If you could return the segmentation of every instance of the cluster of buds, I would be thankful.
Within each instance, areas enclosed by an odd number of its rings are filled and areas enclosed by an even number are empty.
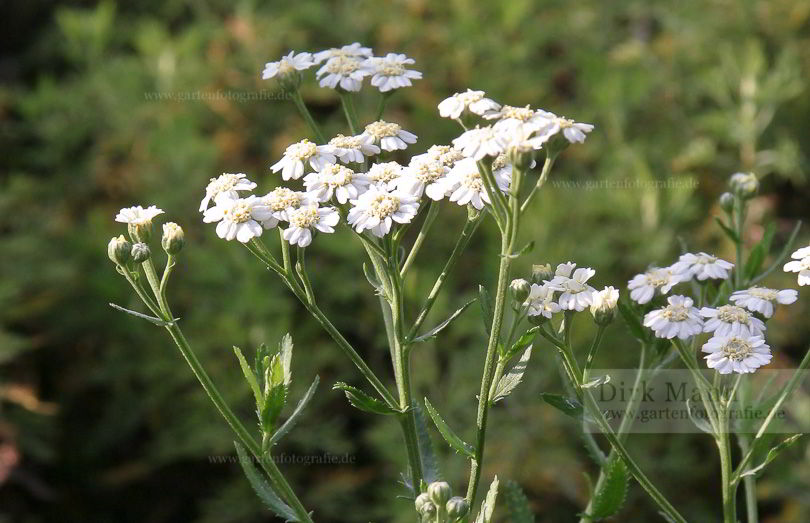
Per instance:
[[[744,173],[740,172],[732,175],[729,179],[729,191],[721,194],[719,201],[721,208],[728,213],[732,213],[735,208],[735,204],[737,200],[743,201],[751,199],[758,193],[759,187],[759,181],[754,173]]]
[[[139,206],[121,210],[115,220],[128,224],[129,240],[123,234],[112,238],[108,244],[108,256],[117,266],[125,266],[129,263],[143,263],[151,258],[151,250],[148,244],[152,234],[152,219],[163,212],[153,206],[145,209]],[[161,238],[161,245],[167,254],[176,255],[183,247],[185,242],[183,229],[177,224],[173,222],[168,222],[163,225],[163,234]]]
[[[415,501],[415,507],[420,516],[423,523],[431,522],[442,523],[454,523],[463,519],[469,513],[469,504],[465,498],[457,496],[453,497],[451,487],[447,482],[440,481],[431,483],[428,487],[427,491],[419,495]]]

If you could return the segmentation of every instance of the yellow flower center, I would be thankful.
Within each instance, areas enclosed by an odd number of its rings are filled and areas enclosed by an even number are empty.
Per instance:
[[[724,305],[719,307],[717,317],[722,321],[728,323],[739,323],[748,324],[750,316],[749,313],[742,308],[734,305]]]
[[[753,346],[744,339],[736,337],[731,337],[722,349],[723,354],[730,360],[737,362],[744,360],[751,355],[753,351]]]
[[[369,203],[368,213],[373,216],[381,220],[387,218],[398,210],[400,205],[400,200],[395,196],[387,194],[379,194]]]
[[[286,151],[287,155],[300,160],[307,160],[316,154],[317,150],[317,145],[307,139],[305,139],[300,142],[290,145]]]
[[[290,215],[289,220],[292,226],[300,228],[310,228],[318,222],[317,206],[311,206],[294,210]]]
[[[284,210],[291,207],[297,207],[299,204],[301,199],[298,193],[286,187],[278,187],[268,194],[265,200],[272,210],[276,212]]]
[[[365,131],[373,136],[376,140],[386,137],[396,136],[401,129],[399,125],[395,123],[390,123],[380,120],[381,121],[373,122],[365,127]]]
[[[689,312],[687,308],[681,305],[668,305],[663,312],[663,316],[670,321],[677,322],[681,322],[687,320],[689,316]]]
[[[249,221],[251,218],[251,206],[246,202],[242,200],[237,200],[228,208],[223,211],[223,215],[231,221],[235,223],[241,223]]]

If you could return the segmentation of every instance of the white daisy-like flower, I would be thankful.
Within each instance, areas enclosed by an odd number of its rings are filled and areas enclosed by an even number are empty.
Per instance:
[[[527,308],[527,316],[543,316],[546,318],[551,318],[553,314],[561,310],[560,305],[554,301],[554,293],[560,289],[547,282],[541,285],[537,284],[531,284],[529,295],[524,303]]]
[[[418,157],[414,157],[406,168],[404,168],[402,174],[397,182],[398,188],[416,198],[421,198],[423,194],[427,194],[429,198],[436,201],[440,200],[446,196],[447,192],[447,188],[445,184],[445,178],[448,173],[449,169],[439,161],[421,155]]]
[[[511,183],[511,179],[513,170],[513,165],[509,161],[507,154],[501,154],[494,159],[491,167],[496,180],[507,180],[507,186]],[[532,169],[536,167],[536,161],[532,160],[528,167]]]
[[[313,62],[311,53],[307,52],[297,53],[292,51],[287,55],[283,57],[278,61],[266,63],[265,67],[262,74],[262,79],[266,80],[275,77],[283,78],[294,72],[305,70],[313,66],[315,62]]]
[[[656,337],[670,339],[677,337],[682,340],[703,332],[703,321],[697,308],[693,306],[693,300],[688,297],[675,295],[668,297],[668,305],[660,309],[653,310],[645,315],[643,325],[653,330]]]
[[[494,157],[504,152],[506,143],[501,134],[495,131],[490,125],[486,127],[478,127],[469,130],[453,140],[453,144],[463,152],[464,156],[474,158],[477,162],[488,155]]]
[[[306,247],[312,242],[312,229],[325,233],[334,233],[334,227],[339,223],[340,215],[336,209],[332,207],[319,207],[317,203],[314,203],[290,210],[286,213],[289,225],[282,233],[284,239],[292,245],[297,245],[301,247]]]
[[[483,117],[487,119],[499,119],[494,126],[495,130],[502,133],[508,138],[512,135],[516,134],[520,135],[522,142],[534,137],[533,148],[538,149],[554,132],[554,123],[547,112],[533,109],[529,106],[519,107],[505,105],[497,111],[490,112]],[[513,136],[510,141],[518,141]]]
[[[745,290],[735,291],[730,297],[730,301],[753,312],[757,312],[768,318],[772,317],[774,310],[774,303],[782,304],[786,305],[794,303],[798,298],[798,292],[793,289],[789,289],[779,290],[756,286]]]
[[[225,196],[221,196],[215,199],[215,205],[204,211],[203,220],[206,223],[218,222],[216,232],[219,237],[228,241],[236,239],[244,244],[253,238],[261,236],[263,229],[261,223],[270,219],[272,215],[271,208],[255,195],[251,195],[246,198],[232,198]]]
[[[439,103],[438,108],[441,117],[458,119],[465,110],[480,116],[500,110],[501,106],[497,102],[485,97],[485,92],[468,89],[466,92],[456,93]]]
[[[261,224],[266,230],[276,226],[279,221],[288,221],[288,216],[291,211],[303,206],[310,206],[316,203],[315,199],[308,194],[303,192],[293,190],[286,187],[277,187],[269,193],[262,197],[262,202],[269,207],[271,214],[270,218],[262,221]]]
[[[165,212],[153,205],[152,205],[144,209],[141,205],[127,208],[122,208],[115,217],[116,222],[139,226],[151,226],[153,218]]]
[[[611,286],[607,286],[603,290],[594,292],[592,302],[590,306],[591,313],[596,317],[596,315],[610,313],[616,309],[619,298],[619,291]]]
[[[798,284],[801,286],[810,285],[810,245],[799,249],[790,255],[793,260],[785,264],[783,268],[785,272],[794,272],[798,273]]]
[[[304,174],[306,162],[316,171],[321,169],[327,164],[331,164],[336,162],[335,150],[331,145],[317,145],[309,140],[305,139],[287,147],[281,160],[270,167],[274,173],[281,170],[283,180],[298,179]]]
[[[358,233],[368,230],[374,235],[381,238],[390,232],[394,222],[403,224],[408,223],[416,216],[419,206],[418,199],[400,190],[389,191],[379,186],[372,186],[358,198],[351,201],[352,207],[349,211],[347,219],[348,223],[353,226]]]
[[[448,167],[452,167],[456,162],[462,160],[464,157],[460,149],[450,145],[433,145],[424,153],[417,157],[424,157],[439,162]]]
[[[406,149],[408,144],[414,144],[417,140],[417,136],[409,132],[402,129],[400,125],[380,120],[367,125],[362,136],[370,137],[372,142],[380,145],[382,150],[390,151]]]
[[[464,158],[456,163],[447,175],[446,179],[442,181],[441,186],[449,196],[449,200],[463,206],[469,204],[479,210],[483,209],[484,205],[492,203],[475,160],[471,158]],[[499,189],[504,192],[508,191],[511,176],[503,171],[493,172]]]
[[[366,59],[363,65],[372,71],[371,85],[375,86],[382,92],[386,92],[403,87],[407,87],[412,85],[411,79],[422,79],[422,73],[418,71],[408,69],[404,66],[410,65],[415,63],[415,61],[403,54],[389,53],[384,57],[373,57]]]
[[[395,161],[390,162],[376,163],[371,166],[367,174],[367,176],[371,184],[381,186],[390,191],[394,190],[397,186],[400,178],[403,174],[405,168]]]
[[[326,60],[342,57],[357,58],[365,59],[372,56],[373,52],[371,48],[363,47],[360,43],[356,42],[351,44],[343,46],[339,48],[333,48],[314,53],[313,58],[315,64],[319,64]]]
[[[567,118],[558,116],[552,113],[545,111],[541,111],[544,116],[548,118],[551,124],[547,131],[551,135],[561,132],[565,138],[570,143],[584,143],[587,134],[593,130],[594,126],[591,124],[579,123]]]
[[[561,293],[558,299],[558,302],[562,310],[569,310],[582,311],[593,303],[594,295],[597,291],[592,287],[586,283],[595,273],[595,270],[591,268],[575,268],[577,264],[569,263],[559,265],[553,279],[548,283],[561,289]]]
[[[371,183],[365,173],[356,173],[351,169],[339,164],[328,164],[320,171],[311,173],[305,176],[304,183],[308,193],[314,198],[321,202],[325,202],[334,197],[341,205],[351,200],[355,199],[367,189]]]
[[[679,261],[672,265],[671,268],[674,272],[684,275],[685,280],[694,277],[699,281],[704,281],[708,279],[728,279],[730,270],[734,267],[734,264],[703,252],[695,254],[691,253],[686,253],[680,256]]]
[[[657,291],[663,295],[668,293],[674,285],[684,281],[684,275],[676,272],[670,267],[664,268],[653,268],[644,273],[634,276],[628,283],[628,287],[631,299],[640,304],[646,304],[653,298]]]
[[[346,136],[339,134],[329,141],[329,146],[333,147],[334,152],[341,161],[345,163],[360,163],[364,162],[366,157],[379,154],[381,149],[373,143],[373,138],[363,134],[356,136]]]
[[[712,332],[717,336],[741,336],[746,337],[764,335],[765,325],[761,320],[753,316],[753,314],[739,306],[726,304],[716,308],[704,307],[699,311],[702,317],[707,318],[704,328],[704,332]]]
[[[369,76],[372,72],[366,67],[364,59],[352,56],[335,56],[327,61],[316,73],[320,86],[334,89],[338,86],[346,91],[360,91],[364,77]]]
[[[746,337],[742,336],[713,336],[702,347],[702,352],[707,353],[706,360],[707,366],[714,369],[721,374],[737,373],[741,374],[754,372],[758,368],[771,362],[772,356],[770,348],[761,336]]]
[[[206,193],[200,205],[199,210],[201,212],[208,208],[209,203],[220,195],[224,195],[230,198],[234,199],[239,197],[238,191],[250,191],[256,188],[256,184],[246,178],[245,173],[224,173],[216,178],[211,178],[206,188]]]

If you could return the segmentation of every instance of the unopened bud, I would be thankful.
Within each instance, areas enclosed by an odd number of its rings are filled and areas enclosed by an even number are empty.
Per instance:
[[[183,247],[185,242],[183,229],[180,226],[173,222],[168,222],[163,225],[163,235],[161,241],[161,245],[166,252],[171,255],[177,254]]]
[[[431,501],[427,493],[422,493],[416,498],[415,503],[415,507],[417,512],[421,514],[423,513],[427,506],[432,507],[435,511],[435,507]]]
[[[521,304],[525,302],[529,295],[531,289],[530,285],[528,281],[524,279],[516,279],[511,282],[510,287],[510,292],[513,299],[516,304]]]
[[[741,198],[744,199],[749,199],[756,195],[759,188],[759,182],[755,174],[751,173],[736,173],[731,176],[729,183],[731,190]]]
[[[725,192],[720,196],[719,201],[720,205],[723,210],[729,213],[733,211],[734,208],[735,198],[733,194],[729,192]]]
[[[125,265],[130,260],[132,245],[123,235],[120,235],[111,239],[108,245],[108,256],[113,262],[119,265]]]
[[[447,514],[451,521],[454,521],[463,517],[466,516],[469,510],[469,504],[465,498],[456,496],[452,498],[447,502],[446,507]]]
[[[141,221],[143,222],[131,223],[128,224],[128,232],[133,241],[141,243],[147,243],[150,241],[152,234],[152,221]]]
[[[614,317],[619,297],[619,291],[611,286],[594,293],[592,302],[590,309],[596,323],[601,326],[605,326],[612,322]]]
[[[434,504],[442,506],[450,499],[452,493],[450,485],[446,482],[434,482],[429,485],[427,491],[429,497]]]
[[[141,263],[147,261],[151,256],[151,251],[148,245],[144,243],[137,243],[132,245],[131,254],[132,260],[137,263]]]
[[[538,284],[538,285],[543,283],[543,281],[550,280],[554,277],[554,271],[550,264],[544,264],[542,265],[532,265],[532,275],[531,277],[532,283]]]

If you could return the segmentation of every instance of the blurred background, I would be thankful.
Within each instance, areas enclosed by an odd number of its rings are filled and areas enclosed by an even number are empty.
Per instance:
[[[223,172],[245,172],[265,190],[279,182],[268,170],[288,144],[309,135],[293,104],[259,76],[264,65],[292,49],[314,51],[358,41],[382,53],[399,51],[414,58],[425,79],[393,96],[386,116],[419,135],[416,153],[459,134],[453,122],[439,119],[435,105],[448,95],[472,86],[507,104],[541,107],[597,126],[584,145],[569,148],[559,160],[552,178],[580,184],[549,184],[537,200],[523,234],[538,246],[518,263],[518,273],[527,274],[532,263],[573,261],[596,268],[595,286],[620,285],[652,263],[670,264],[684,245],[733,259],[733,249],[712,223],[729,174],[748,169],[760,175],[763,189],[752,205],[749,245],[761,238],[763,219],[776,221],[776,246],[784,242],[796,220],[810,218],[807,170],[810,147],[810,3],[799,0],[645,2],[478,1],[294,2],[148,0],[137,2],[59,2],[32,0],[7,3],[1,21],[0,80],[0,522],[245,522],[270,520],[235,464],[216,460],[233,453],[232,437],[164,332],[109,308],[108,301],[137,308],[129,288],[107,260],[108,238],[124,231],[112,218],[121,206],[156,204],[186,229],[187,242],[171,285],[172,305],[197,353],[236,409],[252,424],[251,400],[230,347],[237,344],[250,354],[260,342],[274,343],[289,330],[295,339],[293,395],[301,395],[316,373],[323,383],[302,422],[278,449],[291,459],[339,456],[340,463],[288,463],[281,466],[321,522],[410,521],[410,503],[396,498],[404,464],[399,428],[390,420],[371,417],[349,407],[342,394],[329,390],[336,380],[362,385],[359,375],[287,291],[244,250],[218,239],[196,211],[208,179]],[[539,521],[573,521],[589,496],[582,471],[594,472],[574,423],[539,400],[540,391],[561,392],[550,350],[537,348],[523,385],[493,412],[485,473],[521,483]],[[392,379],[376,302],[357,262],[363,249],[335,235],[318,237],[309,258],[322,306],[381,374]],[[416,398],[428,395],[464,437],[471,437],[485,341],[477,313],[470,310],[438,340],[418,347],[413,357]],[[719,520],[719,470],[712,441],[701,435],[632,435],[628,445],[690,521]],[[762,521],[810,521],[810,453],[804,440],[785,453],[758,483]],[[434,311],[437,320],[474,296],[478,283],[493,285],[498,234],[489,223],[482,227]],[[779,311],[768,330],[777,367],[794,367],[810,342],[810,299],[805,291],[797,304]],[[407,298],[413,305],[427,291],[463,225],[464,209],[448,205],[417,265]],[[345,132],[336,93],[317,87],[309,70],[302,95],[331,133]],[[619,321],[611,329],[596,366],[633,367],[638,347]],[[656,521],[657,510],[635,484],[619,521]],[[436,441],[447,477],[459,492],[466,484],[467,464]],[[378,94],[366,87],[358,109],[369,119]],[[796,288],[795,277],[777,273],[765,283]],[[594,333],[584,320],[576,338],[583,347]]]

